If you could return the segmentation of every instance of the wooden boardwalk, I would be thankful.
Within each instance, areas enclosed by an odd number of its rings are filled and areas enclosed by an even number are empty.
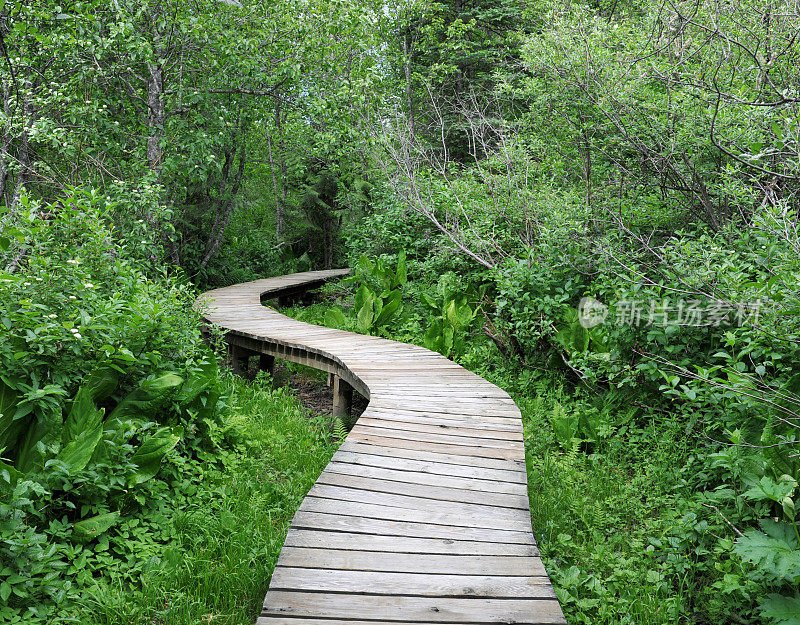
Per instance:
[[[207,320],[228,330],[226,337],[235,359],[258,354],[267,368],[275,356],[325,370],[336,376],[334,401],[341,408],[351,387],[368,398],[370,403],[295,514],[256,625],[333,625],[379,623],[409,624],[566,623],[539,555],[531,529],[520,411],[506,392],[440,355],[420,347],[299,322],[261,305],[260,297],[288,294],[346,274],[347,269],[301,273],[256,281],[207,292],[197,302]]]

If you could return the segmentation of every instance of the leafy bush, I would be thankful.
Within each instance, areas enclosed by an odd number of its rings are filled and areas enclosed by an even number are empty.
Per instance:
[[[198,317],[191,312],[192,289],[156,272],[147,251],[155,248],[155,236],[130,245],[113,230],[114,205],[98,194],[76,189],[56,203],[45,206],[23,197],[16,211],[3,216],[4,232],[10,235],[0,260],[7,269],[0,273],[0,503],[0,592],[3,618],[18,619],[21,613],[54,623],[63,606],[72,605],[94,584],[94,573],[109,565],[123,583],[135,583],[150,557],[147,550],[135,555],[123,541],[109,539],[110,530],[120,536],[133,529],[136,511],[163,497],[182,464],[194,455],[236,439],[235,425],[227,416],[227,401],[214,356],[202,342]],[[170,470],[160,479],[155,479],[166,457],[171,457]],[[149,232],[146,228],[132,234],[140,238]],[[118,560],[129,560],[121,570]]]

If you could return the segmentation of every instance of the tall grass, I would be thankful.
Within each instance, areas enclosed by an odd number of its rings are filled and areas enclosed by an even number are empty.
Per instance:
[[[184,468],[185,481],[152,512],[163,524],[170,543],[152,557],[152,564],[137,588],[135,580],[120,580],[86,597],[79,616],[80,622],[101,625],[131,625],[135,624],[184,625],[209,622],[218,625],[251,625],[257,616],[290,521],[304,497],[332,456],[338,443],[327,421],[310,417],[290,394],[282,389],[273,390],[264,376],[251,383],[232,377],[234,411],[240,421],[241,438],[233,451],[217,452],[203,461],[189,462]]]

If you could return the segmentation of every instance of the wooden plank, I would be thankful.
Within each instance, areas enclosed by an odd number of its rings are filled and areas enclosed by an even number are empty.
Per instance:
[[[481,458],[473,458],[437,453],[372,445],[346,440],[332,458],[344,462],[360,463],[402,469],[415,470],[437,474],[482,478],[500,481],[526,482],[526,474],[521,462],[499,461]]]
[[[374,551],[389,553],[448,554],[494,555],[515,556],[539,556],[538,549],[532,545],[513,543],[483,542],[466,540],[355,533],[351,532],[302,529],[292,527],[287,534],[284,547],[300,547],[346,549],[357,549],[363,551]]]
[[[471,623],[505,623],[551,625],[566,623],[557,601],[550,599],[449,598],[434,597],[396,596],[270,591],[267,595],[262,616],[301,615],[305,617],[335,619],[370,619],[374,621],[396,622]]]
[[[479,504],[457,502],[439,499],[379,492],[355,487],[334,486],[318,482],[312,487],[307,496],[336,500],[342,502],[361,503],[407,509],[417,512],[432,512],[456,515],[469,515],[477,519],[492,519],[498,522],[507,522],[511,523],[521,521],[530,523],[530,514],[528,509],[510,508]]]
[[[461,528],[476,528],[488,529],[492,528],[522,532],[531,532],[530,516],[507,519],[494,519],[485,515],[468,517],[462,513],[440,509],[422,510],[377,504],[321,498],[310,495],[301,503],[300,511],[317,512],[354,517],[389,520],[402,519],[406,521],[435,525],[443,525]]]
[[[422,417],[410,418],[405,418],[399,415],[378,412],[373,410],[367,410],[361,415],[360,420],[361,425],[372,425],[380,427],[405,431],[426,432],[470,437],[490,440],[494,439],[501,440],[523,441],[522,429],[513,427],[506,429],[501,429],[490,424],[481,424],[471,423],[464,419],[439,419]]]
[[[398,553],[394,552],[390,554],[352,549],[324,549],[299,547],[282,550],[278,563],[281,566],[303,568],[420,573],[430,574],[455,573],[467,575],[491,575],[532,576],[546,574],[540,558],[531,556],[504,556]]]
[[[367,571],[313,570],[280,566],[275,569],[270,585],[271,590],[299,590],[316,592],[355,593],[386,595],[407,595],[432,597],[554,598],[554,593],[546,576],[496,576],[443,574],[439,575]]]
[[[513,495],[489,491],[479,491],[448,487],[434,486],[428,483],[417,483],[401,482],[370,477],[336,473],[327,469],[318,479],[317,484],[352,488],[356,489],[373,491],[378,493],[406,495],[438,501],[476,504],[529,511],[529,504],[527,493],[519,495]]]
[[[378,405],[370,404],[364,412],[365,416],[384,419],[400,420],[411,423],[446,424],[457,426],[509,432],[517,432],[521,434],[523,430],[520,417],[498,418],[486,419],[479,416],[449,415],[430,412],[409,411],[401,409],[382,408]]]
[[[457,428],[445,433],[441,429],[437,432],[423,431],[412,429],[405,429],[398,427],[393,428],[373,419],[359,420],[357,431],[366,435],[372,435],[426,442],[438,442],[450,445],[457,445],[473,447],[489,447],[499,449],[514,449],[524,455],[523,441],[498,438],[490,438],[483,436],[463,436]]]
[[[527,487],[521,483],[469,477],[462,477],[407,470],[401,470],[376,466],[372,463],[366,464],[341,462],[334,460],[328,464],[325,470],[325,474],[338,474],[361,476],[410,484],[425,485],[472,491],[509,494],[527,497]]]
[[[414,521],[406,519],[399,521],[397,516],[385,518],[358,516],[349,516],[337,513],[336,506],[329,506],[327,511],[313,508],[323,508],[312,503],[305,509],[301,508],[295,515],[292,522],[292,528],[374,534],[389,536],[435,538],[509,544],[536,545],[532,533],[528,530],[506,530],[493,527],[470,527]]]
[[[406,449],[425,452],[434,452],[443,454],[460,455],[475,459],[479,458],[517,460],[524,459],[524,453],[518,449],[507,449],[488,447],[467,446],[452,444],[409,440],[385,435],[381,436],[369,433],[365,433],[354,429],[348,436],[349,441],[358,442],[397,449]]]

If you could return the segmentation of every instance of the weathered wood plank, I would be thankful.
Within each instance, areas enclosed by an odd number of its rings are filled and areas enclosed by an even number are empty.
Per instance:
[[[508,623],[545,625],[546,624],[565,624],[558,602],[551,599],[444,598],[440,597],[394,596],[275,591],[268,593],[262,616],[274,616],[299,615],[303,617],[337,619],[370,619],[374,621],[396,622],[417,621],[440,623]]]
[[[359,593],[385,595],[404,595],[436,597],[553,598],[554,593],[546,576],[496,576],[440,574],[436,575],[366,571],[312,570],[302,568],[276,567],[270,586],[272,590],[289,590],[298,589],[315,592]]]
[[[455,539],[427,538],[374,534],[367,534],[337,531],[313,530],[290,528],[283,546],[340,549],[356,549],[364,551],[375,551],[390,553],[451,554],[522,556],[539,556],[538,549],[532,545],[509,543],[483,542]]]

